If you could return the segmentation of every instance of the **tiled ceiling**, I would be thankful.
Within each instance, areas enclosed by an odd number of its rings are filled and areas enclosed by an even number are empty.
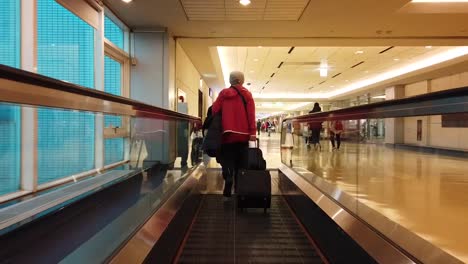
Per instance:
[[[272,21],[295,21],[299,20],[310,0],[252,0],[251,4],[247,6],[241,5],[238,0],[180,0],[187,17],[191,21],[222,21],[226,20],[233,21],[253,21],[257,20]]]
[[[246,78],[246,83],[251,83],[250,90],[255,94],[272,95],[322,93],[332,92],[348,85],[368,79],[388,71],[396,69],[430,57],[448,50],[454,47],[383,47],[297,47],[293,49],[289,47],[223,47],[226,59],[223,71],[240,70],[245,72]],[[325,59],[328,63],[329,71],[327,77],[320,77],[319,72],[320,62]]]

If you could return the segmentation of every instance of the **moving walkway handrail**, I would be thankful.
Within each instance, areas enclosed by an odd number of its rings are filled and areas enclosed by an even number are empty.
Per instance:
[[[399,99],[396,99],[362,105],[331,111],[308,114],[284,119],[284,121],[301,122],[335,120],[349,120],[379,118],[389,118],[434,115],[460,113],[468,112],[468,86],[459,88],[441,91]]]
[[[88,88],[34,73],[14,68],[0,64],[0,102],[38,106],[64,108],[74,110],[80,110],[116,114],[172,120],[181,120],[197,122],[200,118],[180,113],[151,105],[135,100],[110,94],[99,90]]]

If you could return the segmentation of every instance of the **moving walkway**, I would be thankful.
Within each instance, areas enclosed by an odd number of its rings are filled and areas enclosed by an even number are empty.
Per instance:
[[[315,168],[307,168],[307,159],[312,153],[283,153],[283,164],[272,172],[273,207],[265,214],[263,210],[249,209],[242,212],[236,209],[235,199],[224,203],[221,198],[222,180],[219,169],[206,168],[201,162],[193,167],[180,166],[187,162],[190,146],[189,135],[182,132],[201,119],[151,106],[128,99],[80,87],[41,76],[1,66],[2,78],[0,100],[27,109],[47,108],[92,113],[96,119],[102,121],[103,116],[112,115],[122,118],[124,126],[119,128],[100,127],[104,135],[96,138],[97,142],[110,138],[121,137],[127,142],[124,160],[47,184],[35,184],[33,188],[13,195],[3,203],[0,212],[0,263],[108,263],[276,263],[408,263],[429,262],[460,263],[453,257],[416,236],[408,236],[399,226],[394,233],[386,233],[379,229],[390,221],[368,211],[357,200],[310,172]],[[327,113],[314,114],[284,120],[284,122],[300,123],[312,120],[325,122],[331,118],[355,119],[366,118],[395,118],[407,116],[466,113],[466,87],[414,99],[406,99]],[[287,131],[283,130],[281,141],[283,145]],[[20,86],[24,89],[8,89]],[[402,241],[409,237],[413,240]]]

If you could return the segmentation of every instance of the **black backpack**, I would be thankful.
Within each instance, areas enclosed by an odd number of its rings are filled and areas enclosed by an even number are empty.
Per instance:
[[[222,111],[220,111],[214,115],[208,115],[205,121],[206,127],[207,127],[207,131],[206,135],[204,139],[202,148],[205,154],[211,157],[216,157],[221,147],[222,137],[223,132],[222,123]],[[231,86],[239,95],[243,102],[246,113],[247,114],[246,100],[239,91],[233,86]],[[247,118],[248,121],[248,115]]]
[[[222,115],[220,111],[214,115],[209,115],[205,121],[207,129],[206,135],[205,135],[202,147],[204,153],[211,157],[216,157],[221,147],[222,135]]]

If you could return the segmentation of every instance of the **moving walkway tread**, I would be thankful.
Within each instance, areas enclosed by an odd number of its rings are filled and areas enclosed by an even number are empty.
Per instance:
[[[263,209],[249,209],[242,212],[236,209],[235,201],[223,202],[221,195],[204,195],[197,213],[182,245],[176,260],[177,263],[324,263],[323,259],[295,217],[282,196],[273,196],[271,209],[267,214],[263,214]]]

